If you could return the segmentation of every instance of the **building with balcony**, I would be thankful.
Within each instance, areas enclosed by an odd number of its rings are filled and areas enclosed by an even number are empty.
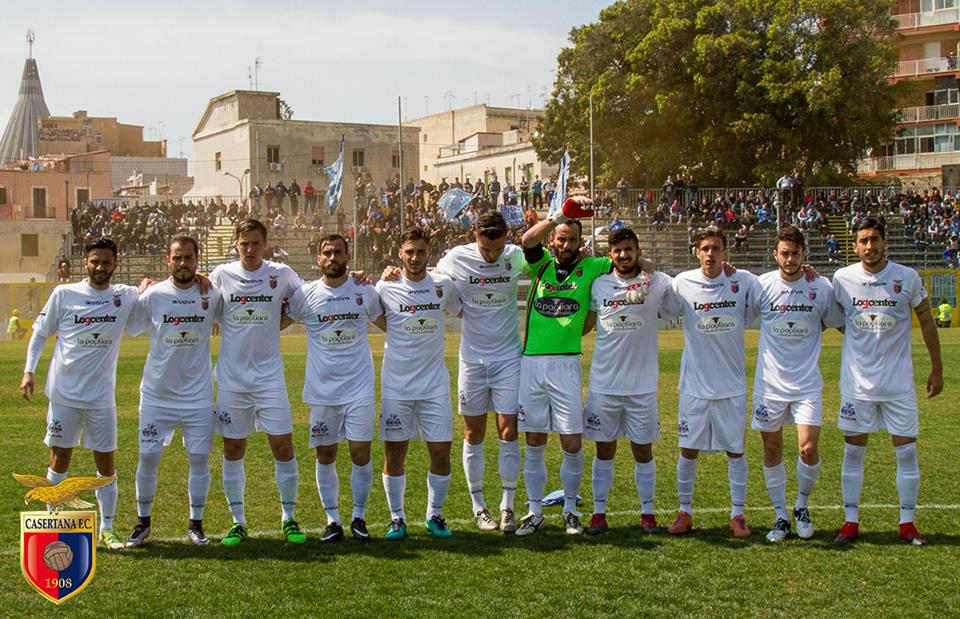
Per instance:
[[[921,186],[942,185],[943,166],[960,165],[960,94],[958,90],[960,39],[960,0],[898,0],[893,17],[896,22],[895,45],[898,61],[890,80],[909,80],[913,86],[899,103],[900,117],[894,141],[872,152],[859,162],[859,173],[865,176],[884,175],[901,177],[902,184]]]

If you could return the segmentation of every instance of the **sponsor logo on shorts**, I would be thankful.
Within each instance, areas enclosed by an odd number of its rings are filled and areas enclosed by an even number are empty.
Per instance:
[[[326,438],[330,436],[329,428],[326,424],[322,422],[318,422],[311,426],[311,438]]]
[[[402,430],[402,422],[400,418],[397,414],[390,414],[383,421],[386,432],[398,431]]]
[[[466,394],[464,390],[459,390],[459,404],[462,405],[466,404],[467,398],[466,399]]]
[[[216,413],[220,424],[227,425],[231,425],[232,421],[229,411],[220,411]]]
[[[846,419],[851,419],[851,420],[856,418],[856,413],[855,404],[851,402],[844,402],[840,409],[840,417]]]
[[[50,437],[55,438],[62,438],[63,433],[63,429],[62,420],[54,418],[47,424],[47,433]]]
[[[689,427],[688,423],[686,419],[679,419],[677,427],[679,437],[689,437]]]
[[[438,332],[440,328],[440,322],[434,318],[425,317],[423,318],[412,318],[405,321],[402,326],[403,330],[407,333],[413,335],[430,335]]]
[[[601,427],[601,421],[599,416],[591,413],[588,417],[587,415],[586,424],[590,429],[599,430]]]
[[[525,422],[526,420],[525,413],[524,409],[522,405],[518,405],[517,412],[518,423],[519,422],[521,421]]]
[[[113,344],[113,340],[99,332],[93,332],[88,334],[80,334],[77,339],[77,343],[80,347],[90,349],[104,349],[108,348]]]
[[[770,412],[768,407],[764,404],[761,404],[754,409],[754,416],[756,420],[762,422],[769,421],[770,417]]]
[[[893,329],[896,324],[896,319],[889,315],[878,312],[863,312],[854,316],[852,320],[853,325],[861,330],[876,333],[885,332]]]
[[[700,319],[697,324],[697,329],[700,333],[707,334],[717,334],[729,332],[737,328],[738,323],[735,317],[727,315],[718,315],[716,316],[708,316]]]
[[[156,424],[151,423],[143,426],[141,430],[141,441],[146,442],[153,443],[157,442],[159,435],[159,431]]]
[[[578,312],[580,308],[579,302],[574,299],[562,297],[542,297],[534,300],[534,309],[542,315],[551,318],[556,318],[572,316]]]

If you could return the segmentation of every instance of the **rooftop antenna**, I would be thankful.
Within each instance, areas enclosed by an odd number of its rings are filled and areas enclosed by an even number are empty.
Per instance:
[[[255,60],[254,67],[254,90],[259,91],[259,85],[258,80],[259,72],[263,64],[262,59],[259,55]]]
[[[249,88],[253,91],[253,71],[252,67],[248,64],[247,71],[247,76],[249,84]]]
[[[32,29],[28,29],[26,36],[26,40],[28,44],[29,52],[29,58],[31,59],[33,58],[32,53],[33,45],[35,41],[36,35],[35,37],[35,33]]]

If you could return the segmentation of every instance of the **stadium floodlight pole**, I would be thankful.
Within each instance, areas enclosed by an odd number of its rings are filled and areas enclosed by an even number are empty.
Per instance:
[[[589,129],[590,151],[590,197],[592,203],[595,199],[594,174],[594,148],[593,125],[593,93],[589,94]],[[596,235],[595,214],[591,216],[591,246],[596,252]],[[593,213],[596,213],[596,206],[594,203],[593,208]]]
[[[400,234],[403,235],[405,226],[404,220],[405,216],[404,201],[403,167],[403,152],[402,123],[402,106],[401,97],[397,96],[398,110],[398,134],[399,156],[399,182],[400,204]]]

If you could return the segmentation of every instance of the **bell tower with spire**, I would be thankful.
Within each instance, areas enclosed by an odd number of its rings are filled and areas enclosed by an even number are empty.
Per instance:
[[[19,95],[0,142],[0,164],[40,155],[39,148],[39,120],[51,116],[44,99],[38,68],[32,54],[36,34],[29,29],[26,36],[28,47],[28,57],[25,62],[19,90]]]

